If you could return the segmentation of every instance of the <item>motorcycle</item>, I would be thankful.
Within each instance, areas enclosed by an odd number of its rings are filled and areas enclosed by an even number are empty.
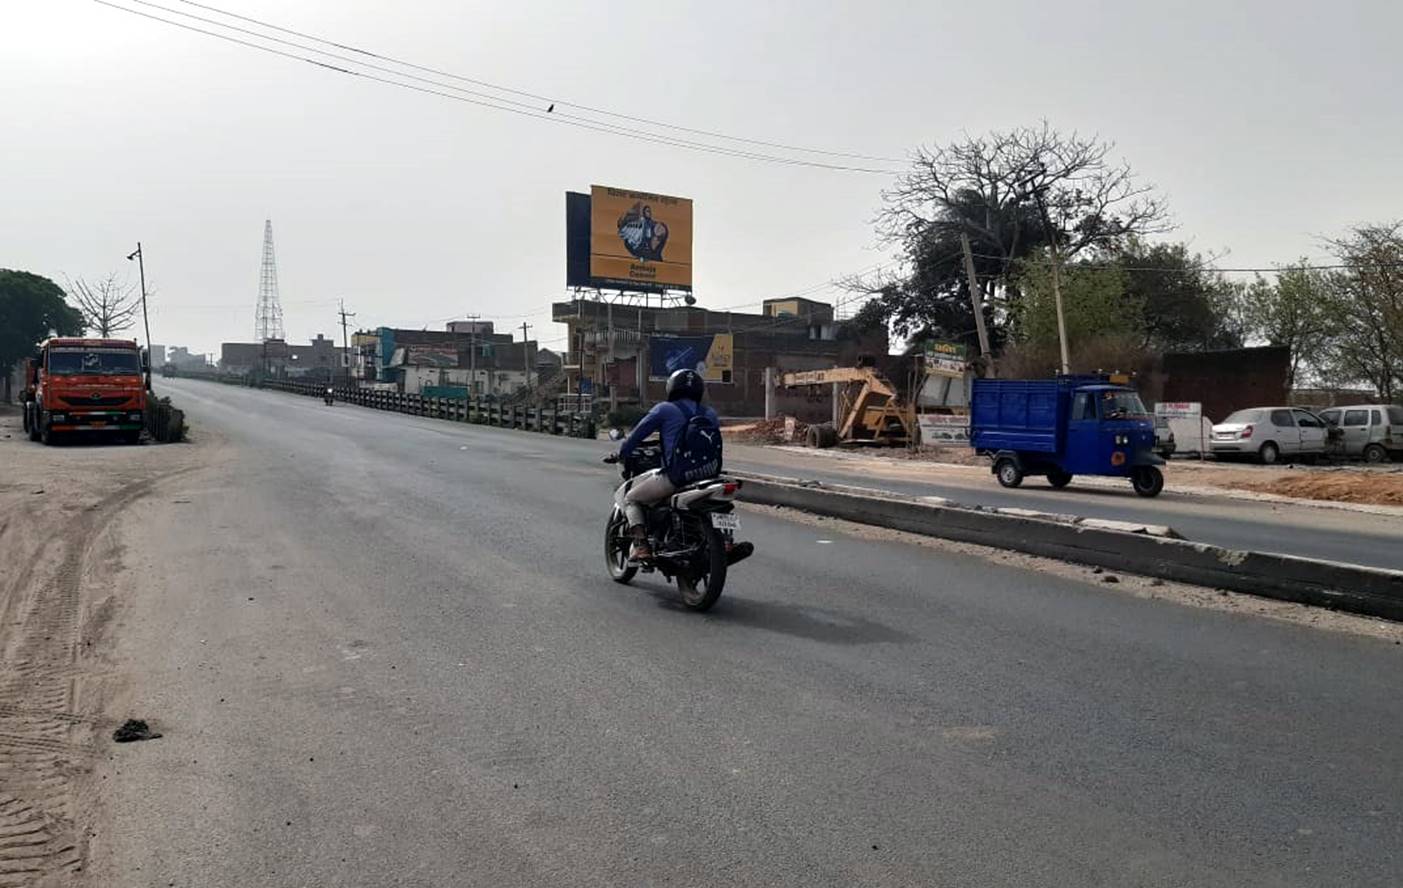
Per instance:
[[[329,387],[324,390],[324,401],[326,405],[331,406],[333,403],[333,398],[334,392],[333,388]]]
[[[623,460],[616,453],[604,459],[605,464],[621,464],[622,484],[618,490],[605,528],[605,560],[612,580],[627,585],[639,571],[661,573],[665,579],[676,582],[686,608],[699,612],[709,610],[721,596],[726,581],[728,568],[752,554],[755,548],[751,542],[737,542],[734,537],[740,529],[739,516],[734,513],[734,501],[743,481],[722,476],[678,488],[667,500],[645,508],[645,524],[653,557],[638,563],[629,558],[633,538],[625,515],[616,503],[634,476],[661,466],[662,452],[660,444],[644,443]],[[617,441],[617,430],[609,435]]]

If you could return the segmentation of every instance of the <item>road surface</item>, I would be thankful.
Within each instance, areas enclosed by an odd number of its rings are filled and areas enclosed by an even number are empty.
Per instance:
[[[101,768],[103,824],[91,842],[90,878],[110,886],[969,885],[1185,886],[1396,885],[1403,879],[1403,696],[1397,692],[1403,649],[1388,641],[1132,597],[1097,584],[979,557],[853,536],[747,511],[745,532],[760,550],[733,573],[723,600],[709,616],[681,611],[670,588],[649,580],[625,589],[604,577],[600,538],[614,475],[597,461],[605,446],[399,416],[272,393],[183,381],[161,384],[187,412],[203,468],[168,479],[128,507],[111,673],[121,677],[123,711],[153,719],[164,738],[115,748]]]
[[[1228,547],[1403,569],[1403,518],[1355,511],[1167,491],[1150,500],[1135,496],[1128,481],[1112,488],[1074,483],[1063,491],[1054,490],[1038,478],[1029,478],[1023,487],[1013,490],[1001,488],[988,470],[935,474],[928,480],[911,477],[921,472],[920,463],[886,463],[874,474],[871,460],[857,461],[798,450],[757,447],[730,447],[727,464],[769,474],[872,487],[919,495],[941,496],[963,504],[1031,509],[1090,517],[1171,526],[1186,538]]]

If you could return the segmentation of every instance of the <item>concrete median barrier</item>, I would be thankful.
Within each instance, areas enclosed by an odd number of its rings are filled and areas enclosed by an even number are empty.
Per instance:
[[[734,472],[745,482],[739,497],[744,502],[797,509],[814,514],[929,536],[1005,549],[1099,567],[1396,620],[1403,620],[1403,572],[1268,553],[1235,550],[1181,539],[1169,528],[1092,520],[1007,510],[992,510],[862,488]]]

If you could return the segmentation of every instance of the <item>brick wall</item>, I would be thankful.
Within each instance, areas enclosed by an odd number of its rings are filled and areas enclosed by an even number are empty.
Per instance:
[[[1165,353],[1162,364],[1162,389],[1157,400],[1202,402],[1204,416],[1215,422],[1220,421],[1233,411],[1251,407],[1284,405],[1288,402],[1287,379],[1290,357],[1289,347],[1262,347],[1191,353]]]

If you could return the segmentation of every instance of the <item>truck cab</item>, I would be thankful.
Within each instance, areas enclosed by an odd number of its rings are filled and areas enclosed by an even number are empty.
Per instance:
[[[25,387],[30,393],[25,404],[25,425],[31,439],[53,444],[60,436],[72,434],[112,434],[129,443],[137,443],[144,424],[147,394],[144,382],[145,356],[134,340],[67,338],[56,338],[45,341],[29,368]]]
[[[1162,458],[1155,453],[1154,420],[1133,388],[1113,376],[1064,376],[1046,380],[981,379],[974,382],[971,410],[971,444],[977,452],[991,457],[993,472],[1004,487],[1017,487],[1027,475],[1043,475],[1055,489],[1065,487],[1075,475],[1098,475],[1129,478],[1137,494],[1155,497],[1163,487]]]

